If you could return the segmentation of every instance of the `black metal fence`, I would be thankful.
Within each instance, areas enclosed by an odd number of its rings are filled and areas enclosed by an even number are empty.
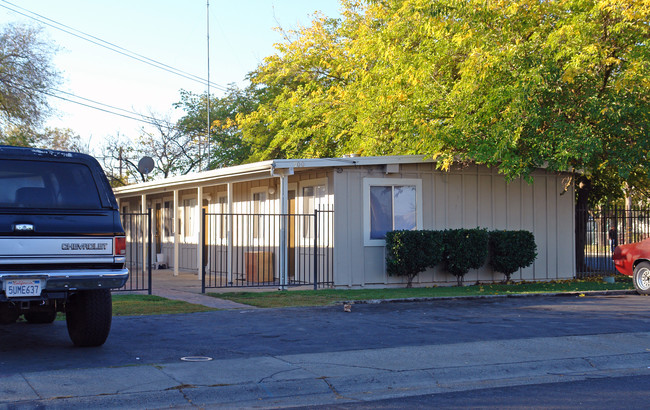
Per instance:
[[[333,210],[318,210],[311,214],[235,214],[231,213],[217,214],[207,213],[203,210],[203,236],[201,240],[203,255],[202,289],[211,288],[242,287],[279,287],[309,285],[315,289],[333,286]]]
[[[577,263],[577,277],[585,277],[606,274],[614,274],[616,271],[611,257],[613,249],[616,245],[631,243],[640,241],[650,237],[650,209],[626,209],[614,207],[583,212],[577,211],[576,231],[578,246],[580,246],[580,239],[584,239],[584,260]]]
[[[152,210],[148,209],[147,213],[121,213],[122,224],[126,235],[126,267],[129,271],[129,278],[125,286],[114,291],[147,291],[150,295],[152,292],[152,268],[151,264],[152,256],[152,241],[151,232]]]

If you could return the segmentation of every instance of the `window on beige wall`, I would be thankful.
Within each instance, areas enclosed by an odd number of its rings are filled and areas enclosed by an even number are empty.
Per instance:
[[[305,214],[304,219],[303,238],[313,238],[315,230],[313,214],[315,210],[321,210],[327,202],[327,192],[326,187],[323,183],[322,185],[302,186],[302,213]]]
[[[216,213],[219,214],[217,221],[217,225],[216,230],[218,237],[221,241],[225,240],[227,237],[227,222],[228,224],[227,216],[223,214],[228,213],[227,195],[219,195],[217,198],[216,209]]]
[[[366,246],[380,246],[385,244],[385,236],[387,232],[395,230],[407,230],[422,229],[422,195],[421,180],[388,178],[366,178],[364,182],[364,242]]]
[[[173,224],[172,201],[165,201],[163,205],[162,215],[163,223],[163,239],[167,242],[172,242],[174,233],[173,232]]]
[[[266,192],[264,191],[252,192],[252,234],[254,239],[262,239],[264,234],[264,215],[267,211],[266,206]]]
[[[197,199],[195,198],[183,199],[183,234],[186,243],[195,243],[196,239],[195,237],[197,231],[196,226],[196,214]]]

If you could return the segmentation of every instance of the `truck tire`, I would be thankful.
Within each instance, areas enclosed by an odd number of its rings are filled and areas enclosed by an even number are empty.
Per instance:
[[[106,289],[101,289],[97,290],[89,290],[79,291],[71,295],[66,304],[66,319],[68,332],[71,339],[75,346],[82,347],[93,347],[102,345],[106,340],[110,331],[112,316],[112,300],[110,290]]]
[[[27,322],[31,324],[48,324],[53,323],[56,318],[57,313],[55,309],[54,308],[47,310],[33,311],[29,311],[24,313],[24,317]]]

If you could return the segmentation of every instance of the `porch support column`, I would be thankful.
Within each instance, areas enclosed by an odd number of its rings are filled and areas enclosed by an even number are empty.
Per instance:
[[[281,290],[286,290],[288,282],[288,226],[289,222],[288,209],[288,177],[294,174],[293,167],[285,168],[275,168],[275,165],[271,171],[271,175],[280,178],[280,212],[282,220],[279,231],[279,247],[278,251],[279,257],[279,265],[280,287]]]
[[[286,290],[286,286],[288,283],[288,226],[289,218],[288,213],[289,209],[288,204],[288,175],[280,175],[280,210],[282,221],[280,225],[279,240],[280,240],[279,259],[280,278],[281,290]]]
[[[197,223],[195,223],[197,234],[197,260],[198,274],[198,278],[200,281],[202,277],[203,267],[203,247],[201,246],[203,235],[202,211],[203,207],[203,187],[199,186],[197,189],[197,200],[196,219]]]
[[[173,276],[179,276],[180,254],[180,236],[181,222],[179,212],[179,191],[174,189],[173,194],[173,223],[174,245],[174,263]]]
[[[142,249],[143,251],[142,256],[143,264],[143,268],[145,273],[151,261],[147,259],[148,251],[148,239],[151,232],[152,227],[147,225],[148,218],[146,217],[147,211],[146,194],[141,194],[141,203],[142,225],[143,229],[142,230],[143,239],[142,241],[143,245]]]
[[[232,278],[233,270],[233,214],[233,183],[227,183],[227,211],[228,217],[226,218],[227,230],[227,283],[232,286],[233,282]]]

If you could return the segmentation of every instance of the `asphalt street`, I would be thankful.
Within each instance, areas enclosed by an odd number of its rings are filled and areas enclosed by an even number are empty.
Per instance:
[[[647,408],[649,397],[648,386],[650,382],[650,376],[635,376],[637,377],[592,378],[582,381],[512,386],[500,388],[471,390],[418,396],[410,396],[391,399],[343,404],[330,404],[322,406],[306,406],[302,409],[353,409],[357,410],[370,409],[395,409],[399,408],[420,409],[442,408],[447,409],[482,409],[489,408],[508,409],[539,408],[556,409],[596,409],[600,408],[617,410]]]
[[[17,324],[0,327],[0,408],[84,408],[101,406],[106,408],[223,407],[342,406],[375,402],[387,408],[399,404],[389,400],[405,400],[405,407],[417,407],[460,392],[471,392],[481,402],[480,392],[520,386],[553,386],[592,380],[650,377],[650,298],[633,295],[614,296],[497,298],[440,300],[431,302],[354,305],[348,314],[339,306],[305,308],[228,310],[193,314],[114,318],[111,335],[104,347],[81,349],[70,346],[64,321],[48,325]],[[206,362],[183,362],[182,357],[211,358]]]

